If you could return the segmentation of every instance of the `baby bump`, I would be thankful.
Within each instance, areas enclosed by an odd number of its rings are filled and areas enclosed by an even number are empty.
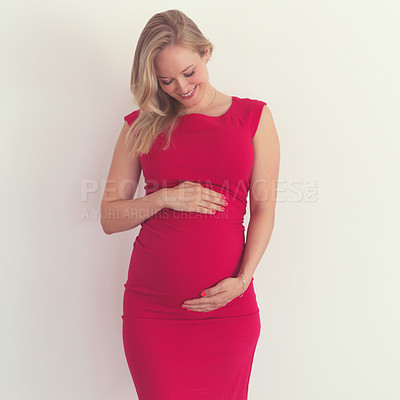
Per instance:
[[[147,296],[148,301],[158,302],[175,307],[187,299],[199,297],[202,290],[215,285],[224,278],[235,276],[239,270],[244,248],[244,227],[240,224],[202,219],[174,221],[158,219],[149,219],[144,223],[135,241],[131,257],[126,287],[139,295]]]

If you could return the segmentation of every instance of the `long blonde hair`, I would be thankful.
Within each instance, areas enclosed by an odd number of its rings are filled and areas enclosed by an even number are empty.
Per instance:
[[[131,126],[126,135],[124,143],[130,154],[147,154],[151,148],[158,135],[164,132],[167,140],[163,150],[169,147],[172,133],[179,123],[178,118],[181,114],[183,108],[181,103],[167,94],[161,89],[155,73],[154,60],[157,54],[170,45],[177,45],[191,49],[203,57],[206,49],[210,48],[210,57],[213,50],[213,45],[202,33],[195,23],[181,11],[176,9],[172,9],[167,11],[155,14],[146,24],[140,36],[136,47],[131,74],[130,90],[140,110],[139,115]]]

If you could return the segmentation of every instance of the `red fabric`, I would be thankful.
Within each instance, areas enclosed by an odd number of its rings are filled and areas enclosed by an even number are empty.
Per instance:
[[[181,212],[166,208],[144,221],[134,242],[123,299],[123,340],[126,359],[140,400],[246,400],[253,359],[261,328],[261,322],[254,287],[254,277],[245,293],[219,309],[208,312],[186,311],[181,306],[185,300],[201,297],[200,293],[225,278],[237,276],[245,246],[245,228],[243,224],[254,156],[252,139],[257,129],[263,107],[267,102],[233,96],[232,105],[226,113],[216,118],[200,114],[188,114],[179,118],[179,126],[174,130],[170,147],[163,151],[164,139],[160,134],[149,153],[139,155],[146,185],[145,189],[148,194],[165,187],[173,187],[185,180],[193,181],[225,195],[229,204],[224,210],[211,215],[192,212]],[[140,110],[136,110],[124,117],[130,126],[138,116]]]

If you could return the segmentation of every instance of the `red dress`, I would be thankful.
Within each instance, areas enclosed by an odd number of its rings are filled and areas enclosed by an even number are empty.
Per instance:
[[[139,400],[247,400],[249,382],[253,359],[261,328],[261,322],[253,284],[254,277],[242,297],[237,297],[223,307],[208,312],[188,311],[181,307],[185,300],[200,298],[202,291],[215,285],[224,278],[237,276],[245,246],[245,228],[243,224],[254,156],[252,139],[256,131],[265,102],[257,100],[232,96],[232,104],[227,112],[217,117],[200,114],[187,114],[179,118],[179,125],[173,132],[170,147],[162,151],[163,136],[158,136],[150,152],[139,156],[148,194],[165,187],[173,187],[185,180],[197,182],[226,196],[229,203],[225,210],[210,214],[176,211],[166,207],[143,222],[139,233],[134,242],[123,299],[122,332],[125,354]],[[141,110],[135,110],[123,118],[131,125]]]

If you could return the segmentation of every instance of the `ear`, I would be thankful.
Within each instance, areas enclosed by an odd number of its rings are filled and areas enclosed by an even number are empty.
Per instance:
[[[210,49],[208,47],[205,51],[205,55],[204,55],[206,59],[206,63],[208,62],[211,55]]]

